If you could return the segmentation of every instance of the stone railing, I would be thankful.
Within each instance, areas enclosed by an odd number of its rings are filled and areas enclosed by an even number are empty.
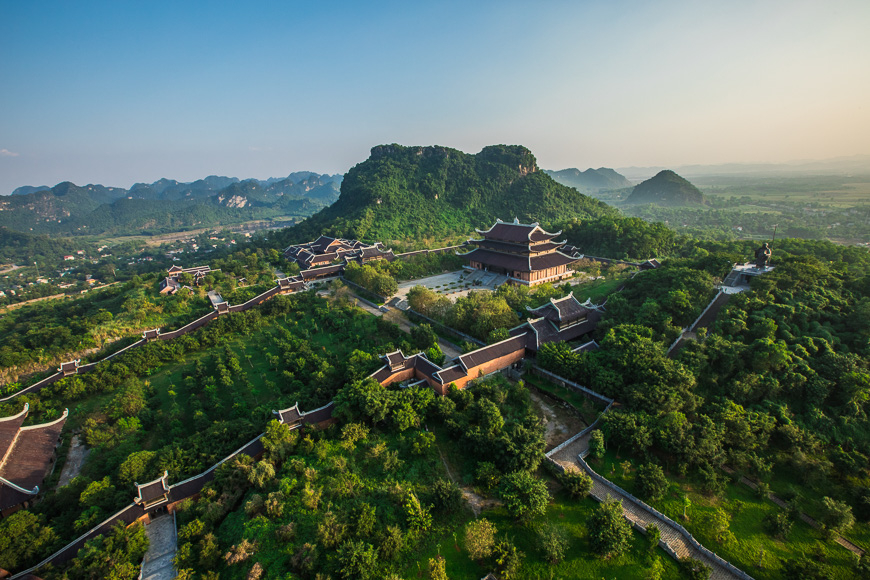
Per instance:
[[[621,497],[631,502],[636,506],[677,531],[689,545],[716,565],[721,567],[731,574],[743,580],[753,580],[751,576],[731,564],[698,542],[684,527],[673,520],[595,472],[582,457],[578,456],[577,461],[585,472],[594,480],[614,492],[614,497]],[[672,552],[673,557],[677,555]]]
[[[608,407],[614,403],[614,400],[594,391],[544,369],[536,365],[531,365],[531,372],[546,379],[560,386],[573,388],[588,398],[605,403]]]

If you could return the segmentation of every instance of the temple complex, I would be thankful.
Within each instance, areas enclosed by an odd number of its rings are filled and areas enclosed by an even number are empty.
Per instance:
[[[284,256],[287,260],[297,263],[302,270],[331,265],[340,260],[344,264],[350,261],[356,261],[361,264],[375,260],[384,259],[391,261],[396,258],[391,249],[386,251],[381,243],[367,245],[361,241],[332,237],[321,235],[318,239],[312,242],[290,246],[284,250]]]
[[[567,269],[568,264],[575,262],[577,258],[559,251],[566,243],[553,240],[562,232],[552,233],[546,232],[537,223],[523,224],[516,219],[511,223],[498,220],[488,231],[476,230],[483,238],[468,241],[478,247],[465,254],[457,254],[467,259],[471,268],[484,270],[505,275],[510,283],[521,284],[531,286],[560,280],[572,276],[573,272]]]
[[[58,420],[43,424],[22,427],[29,411],[29,404],[25,404],[24,409],[15,416],[0,418],[0,516],[6,516],[24,507],[29,507],[39,492],[39,486],[51,470],[54,459],[54,453],[62,430],[68,415],[67,409]]]
[[[553,300],[541,307],[529,310],[534,317],[511,330],[509,338],[464,354],[442,367],[428,360],[423,352],[408,356],[397,350],[381,357],[385,365],[369,376],[384,386],[398,382],[408,382],[412,385],[427,383],[438,394],[445,395],[451,384],[462,390],[471,381],[520,363],[529,353],[537,352],[543,343],[574,340],[594,331],[603,315],[604,307],[593,305],[589,302],[582,304],[571,294],[561,299]],[[593,340],[583,345],[587,350],[598,346]]]

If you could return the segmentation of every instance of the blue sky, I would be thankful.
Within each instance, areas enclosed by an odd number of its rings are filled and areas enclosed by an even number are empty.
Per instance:
[[[0,1],[0,194],[22,185],[51,185],[64,180],[120,186],[166,177],[187,181],[213,174],[266,178],[301,170],[341,173],[367,157],[370,147],[379,143],[438,144],[475,152],[489,143],[516,143],[528,146],[546,168],[741,162],[775,162],[870,153],[870,2],[426,2],[24,2]]]

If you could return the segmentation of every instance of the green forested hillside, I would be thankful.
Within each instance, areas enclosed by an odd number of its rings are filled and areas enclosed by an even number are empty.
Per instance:
[[[596,169],[590,168],[584,171],[574,168],[565,169],[557,171],[545,170],[546,173],[559,183],[572,187],[584,193],[594,193],[604,190],[614,190],[632,187],[632,183],[621,174],[610,168],[603,167]]]
[[[181,183],[163,178],[151,184],[135,184],[130,190],[95,185],[79,186],[66,181],[47,190],[0,197],[0,226],[11,230],[56,235],[121,235],[135,233],[151,234],[239,223],[282,216],[309,216],[337,199],[339,177],[310,173],[282,179],[262,181],[213,176],[190,183]]]
[[[386,241],[469,233],[475,228],[488,227],[498,218],[550,224],[574,218],[586,219],[617,214],[616,210],[571,188],[559,184],[539,169],[534,155],[523,146],[492,145],[473,155],[445,147],[406,147],[394,144],[374,147],[368,160],[353,167],[345,176],[338,201],[289,232],[287,237],[302,240],[316,237],[322,233],[333,235]]]
[[[704,205],[705,201],[702,192],[687,180],[670,170],[663,170],[653,177],[637,185],[626,200],[627,204],[640,204],[653,203],[666,206]]]

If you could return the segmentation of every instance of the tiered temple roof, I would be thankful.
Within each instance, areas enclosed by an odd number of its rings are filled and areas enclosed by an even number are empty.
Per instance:
[[[473,268],[490,270],[507,275],[512,281],[524,284],[534,284],[565,277],[568,273],[566,267],[577,259],[559,251],[566,241],[554,241],[561,232],[552,233],[544,231],[537,223],[523,224],[515,219],[513,223],[498,221],[488,230],[476,230],[483,238],[468,240],[477,248],[467,253],[458,255],[468,259]]]
[[[0,419],[0,512],[13,508],[30,500],[38,494],[40,485],[50,469],[53,461],[55,448],[68,415],[68,410],[57,420],[44,424],[22,427],[29,410],[29,405],[25,404],[24,409],[16,415]]]

